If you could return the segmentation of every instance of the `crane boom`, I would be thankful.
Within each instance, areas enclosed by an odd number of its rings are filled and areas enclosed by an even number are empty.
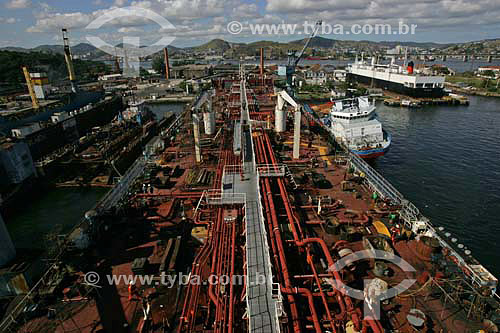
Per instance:
[[[299,108],[299,104],[295,101],[293,97],[292,97],[284,90],[277,92],[278,98],[281,97],[283,100],[287,102],[296,109]],[[278,103],[278,107],[281,111],[282,109],[284,105],[285,104],[280,101]]]
[[[300,52],[298,56],[296,56],[296,58],[294,62],[294,66],[297,66],[298,63],[301,59],[302,58],[305,51],[309,45],[311,41],[317,34],[322,24],[322,21],[320,20],[318,21],[317,21],[314,29],[312,33],[306,42],[304,46]]]
[[[63,28],[62,31],[63,40],[64,46],[64,54],[67,67],[68,71],[69,78],[71,83],[71,87],[73,92],[76,92],[76,78],[73,65],[72,57],[69,44],[69,39],[67,29]]]
[[[24,66],[22,67],[28,88],[29,93],[32,101],[32,105],[33,109],[39,109],[39,103],[34,90],[33,83],[31,79],[31,76],[26,66]]]
[[[289,93],[293,96],[293,91],[292,87],[293,83],[292,81],[295,71],[296,67],[303,56],[305,51],[309,45],[311,41],[317,34],[322,24],[321,20],[316,22],[314,30],[306,42],[304,46],[298,55],[297,55],[295,51],[288,51],[288,62],[286,66],[286,79],[287,89]]]

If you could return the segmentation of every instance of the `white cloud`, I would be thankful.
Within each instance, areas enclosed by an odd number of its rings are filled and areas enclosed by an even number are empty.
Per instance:
[[[17,22],[18,20],[19,19],[13,18],[8,18],[0,17],[0,23],[13,24]]]
[[[498,25],[500,18],[500,7],[497,0],[478,0],[473,2],[464,0],[415,0],[411,3],[398,0],[354,0],[350,1],[334,0],[267,0],[266,9],[267,14],[279,15],[286,23],[301,23],[318,19],[330,24],[341,24],[345,26],[368,23],[372,24],[381,23],[395,25],[402,20],[409,24],[418,24],[417,33],[424,30],[438,32],[437,28],[454,28],[463,31],[486,29],[491,29]]]
[[[82,29],[102,14],[114,8],[129,5],[149,9],[162,16],[174,24],[177,29],[166,31],[158,31],[156,24],[148,19],[135,16],[117,19],[107,23],[99,33],[102,37],[112,29],[116,35],[134,32],[141,32],[141,39],[150,39],[154,41],[166,35],[176,36],[180,39],[193,39],[197,37],[201,39],[237,37],[227,34],[226,23],[234,20],[241,21],[244,25],[260,23],[279,24],[283,22],[300,25],[306,21],[312,23],[319,18],[330,25],[342,24],[347,28],[353,24],[389,24],[396,26],[401,19],[408,24],[418,24],[417,33],[422,30],[456,29],[468,31],[473,25],[478,32],[480,28],[491,29],[500,21],[500,8],[497,4],[499,0],[477,0],[473,2],[466,0],[415,0],[411,3],[393,0],[266,0],[263,7],[256,2],[252,3],[242,0],[93,0],[95,4],[108,4],[109,9],[100,9],[93,12],[58,12],[40,2],[41,9],[34,13],[37,22],[27,30],[33,32],[55,32],[64,27],[75,30]],[[262,37],[248,35],[248,28],[239,37],[243,38],[262,39]],[[23,0],[14,0],[19,3]],[[334,38],[336,36],[324,36]]]
[[[47,13],[42,17],[37,19],[36,24],[30,27],[25,31],[30,32],[42,32],[58,30],[64,27],[70,29],[77,29],[82,28],[86,26],[91,22],[93,18],[93,14],[87,14],[79,12],[72,13]]]
[[[132,6],[138,6],[150,9],[165,17],[167,19],[171,21],[190,19],[196,19],[207,18],[224,15],[226,9],[231,9],[241,5],[239,0],[163,0],[149,1],[137,0],[132,2]]]
[[[117,32],[124,33],[140,32],[144,32],[144,30],[140,28],[136,27],[123,27],[117,30],[119,31]]]
[[[258,9],[256,4],[240,4],[240,5],[234,8],[233,9],[231,17],[232,20],[240,18],[256,18],[258,15]]]
[[[125,6],[127,4],[127,0],[115,0],[114,2],[114,6],[121,7]]]
[[[10,0],[6,5],[7,8],[14,9],[28,8],[31,4],[31,0]]]
[[[225,5],[233,3],[240,0],[171,0],[139,1],[135,0],[130,5],[149,9],[161,15],[171,22],[184,22],[192,24],[197,20],[213,17],[219,17],[230,16],[225,11]],[[35,14],[36,20],[35,24],[27,29],[28,32],[43,32],[54,31],[63,27],[71,29],[82,29],[99,16],[116,7],[94,11],[90,13],[80,12],[56,13],[52,12],[49,8],[42,8],[42,10]],[[148,19],[143,17],[132,16],[113,20],[106,25],[118,27],[149,25],[154,23]],[[115,0],[114,5],[126,4],[126,1],[119,0]],[[256,7],[250,6],[246,9],[256,10]],[[209,29],[214,27],[212,24]]]

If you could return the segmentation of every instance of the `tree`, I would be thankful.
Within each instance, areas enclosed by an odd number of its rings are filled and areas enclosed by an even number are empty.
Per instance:
[[[155,57],[154,56],[152,63],[152,69],[153,69],[158,73],[165,74],[165,63],[163,57],[159,56]]]
[[[495,77],[495,72],[491,70],[485,70],[487,71],[483,71],[482,74],[482,75],[491,77]]]

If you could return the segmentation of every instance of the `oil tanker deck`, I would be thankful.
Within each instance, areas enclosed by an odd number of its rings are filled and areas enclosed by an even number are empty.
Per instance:
[[[277,101],[273,80],[242,71],[239,76],[215,78],[212,82],[213,90],[205,92],[173,123],[173,128],[154,140],[113,191],[123,196],[107,196],[66,240],[66,247],[33,292],[10,309],[12,315],[0,324],[0,329],[24,332],[133,332],[480,332],[496,332],[499,315],[496,278],[474,259],[465,245],[460,244],[441,228],[436,228],[404,197],[361,159],[340,149],[312,112],[300,112],[300,106],[284,120],[293,125],[290,130],[276,132],[273,127]],[[38,311],[28,311],[36,304]]]

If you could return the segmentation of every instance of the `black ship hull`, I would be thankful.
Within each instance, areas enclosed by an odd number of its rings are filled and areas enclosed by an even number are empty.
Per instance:
[[[368,77],[350,73],[348,73],[347,78],[348,82],[355,82],[365,84],[375,88],[380,88],[411,97],[420,98],[439,98],[445,95],[443,88],[411,88],[399,83],[390,81],[373,78]]]
[[[76,141],[94,127],[104,125],[110,122],[118,113],[123,107],[121,98],[113,98],[99,103],[89,110],[78,114],[71,118],[56,124],[52,124],[22,139],[28,144],[33,160],[37,160],[68,144]]]

